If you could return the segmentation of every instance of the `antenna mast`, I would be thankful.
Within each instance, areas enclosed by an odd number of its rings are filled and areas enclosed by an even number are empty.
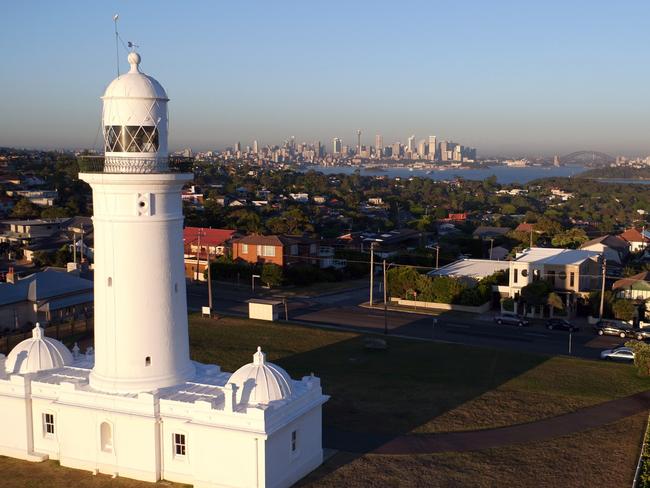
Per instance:
[[[118,42],[119,36],[117,26],[117,22],[119,18],[119,14],[115,14],[113,17],[114,25],[115,36],[116,54],[116,60],[117,74],[118,78],[120,76],[119,65],[119,49]]]

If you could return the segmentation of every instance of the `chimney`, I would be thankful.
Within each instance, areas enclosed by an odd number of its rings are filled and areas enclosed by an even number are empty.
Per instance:
[[[13,267],[10,267],[7,272],[6,275],[6,282],[14,284],[16,279],[15,273]]]

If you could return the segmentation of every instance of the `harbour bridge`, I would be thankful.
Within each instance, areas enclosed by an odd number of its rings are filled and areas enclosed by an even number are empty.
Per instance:
[[[596,151],[577,151],[558,158],[562,164],[583,164],[587,163],[594,165],[602,164],[603,165],[615,162],[616,158],[608,154]]]

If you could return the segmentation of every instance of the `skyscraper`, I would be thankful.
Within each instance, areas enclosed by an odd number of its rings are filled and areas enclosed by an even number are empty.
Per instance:
[[[423,138],[418,144],[418,157],[420,158],[424,158],[426,154],[426,149],[427,145],[425,140]]]
[[[429,140],[428,155],[430,160],[436,160],[438,156],[437,140],[436,136],[429,136]]]
[[[407,147],[406,149],[407,153],[413,153],[415,149],[415,135],[412,135],[408,138],[407,143]]]
[[[235,152],[241,152],[241,144],[239,141],[235,144],[235,149],[234,147]]]
[[[259,141],[255,140],[253,142],[253,152],[254,154],[258,154],[258,142]]]
[[[342,142],[340,138],[334,138],[333,141],[333,153],[336,154],[340,154],[342,150]]]
[[[357,152],[356,150],[357,155],[360,155],[361,149],[361,130],[359,129],[356,131],[357,135]]]
[[[378,133],[375,137],[375,148],[377,156],[380,157],[382,156],[383,144],[383,137],[379,134]]]

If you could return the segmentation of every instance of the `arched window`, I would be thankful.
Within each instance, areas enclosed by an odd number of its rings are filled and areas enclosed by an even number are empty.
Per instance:
[[[112,427],[108,422],[102,422],[100,426],[100,440],[101,444],[100,445],[103,452],[111,453],[113,450]]]

